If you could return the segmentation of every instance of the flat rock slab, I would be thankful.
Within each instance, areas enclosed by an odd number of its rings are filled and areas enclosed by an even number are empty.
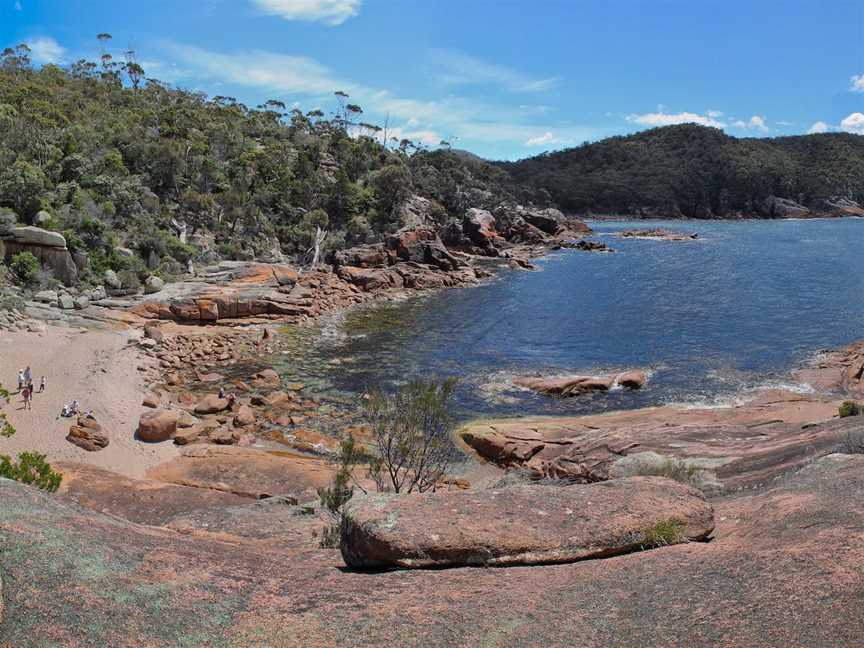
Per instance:
[[[523,485],[500,489],[403,495],[377,494],[358,499],[351,508],[351,520],[341,543],[343,558],[349,567],[360,569],[527,565],[571,562],[626,553],[646,547],[651,529],[674,520],[679,527],[679,536],[673,542],[707,539],[715,527],[713,510],[698,490],[667,479],[652,477],[635,477],[601,483],[563,486]]]

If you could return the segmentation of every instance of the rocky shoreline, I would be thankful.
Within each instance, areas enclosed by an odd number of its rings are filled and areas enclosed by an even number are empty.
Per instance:
[[[402,230],[382,245],[346,251],[331,267],[301,272],[281,264],[226,264],[202,271],[198,278],[135,298],[109,297],[73,311],[85,321],[122,329],[128,344],[103,358],[101,371],[122,365],[144,384],[130,428],[98,411],[64,423],[69,431],[62,459],[54,464],[65,476],[61,491],[52,498],[0,478],[4,514],[0,520],[0,642],[47,636],[66,645],[127,645],[129,636],[153,646],[178,645],[193,636],[198,645],[296,645],[374,645],[413,638],[421,645],[481,643],[493,635],[508,645],[573,642],[548,621],[559,617],[563,628],[575,618],[595,633],[584,645],[664,643],[670,633],[627,623],[611,638],[586,610],[599,605],[606,619],[622,612],[625,598],[658,615],[681,614],[688,624],[687,640],[712,641],[720,631],[744,645],[758,644],[774,626],[738,627],[739,613],[711,614],[711,629],[689,621],[703,618],[693,598],[717,596],[759,608],[769,619],[789,612],[789,593],[811,582],[825,543],[849,547],[848,529],[859,525],[860,458],[836,453],[845,438],[864,434],[862,417],[836,418],[841,400],[864,396],[864,342],[823,354],[794,376],[819,392],[765,391],[747,402],[719,409],[671,406],[578,417],[532,417],[468,422],[457,435],[470,459],[432,495],[398,495],[356,492],[340,553],[316,545],[331,521],[317,503],[317,490],[332,483],[337,442],[325,429],[338,429],[365,443],[368,432],[349,417],[321,403],[301,383],[285,383],[265,360],[286,351],[275,327],[312,322],[323,314],[431,289],[471,285],[485,278],[484,263],[530,268],[530,258],[573,241],[573,230],[547,236],[535,246],[498,238],[498,224],[473,214],[489,245],[481,248],[479,238],[451,247],[423,227]],[[625,371],[602,376],[522,377],[513,381],[548,396],[567,397],[615,388],[650,389],[643,371]],[[160,453],[135,475],[92,460],[117,450],[120,442]],[[814,596],[806,610],[831,628],[845,592],[838,587]],[[513,622],[502,610],[502,596],[514,606],[528,599],[543,607],[540,621]],[[858,551],[836,551],[834,568],[848,574],[861,559]],[[519,584],[502,570],[469,570],[474,566],[520,567]],[[110,628],[84,619],[107,614],[117,620]],[[429,604],[438,609],[452,629],[431,620]],[[69,616],[83,592],[89,602],[83,612]],[[788,636],[814,638],[814,633],[797,628]],[[41,326],[46,340],[63,329]],[[405,601],[417,613],[405,624]],[[658,581],[670,595],[656,599]]]

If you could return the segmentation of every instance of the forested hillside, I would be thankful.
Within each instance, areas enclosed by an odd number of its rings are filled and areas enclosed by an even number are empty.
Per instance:
[[[334,87],[333,114],[287,110],[283,102],[272,100],[252,109],[229,97],[208,97],[150,80],[130,52],[122,63],[105,53],[98,64],[82,60],[66,68],[32,66],[26,45],[3,51],[0,68],[0,228],[16,221],[62,232],[74,254],[86,254],[94,277],[105,269],[134,270],[145,261],[171,269],[191,259],[299,257],[309,248],[317,226],[327,231],[326,246],[331,250],[373,240],[397,228],[418,208],[417,195],[432,201],[419,201],[425,216],[445,223],[450,216],[461,218],[464,207],[498,203],[511,194],[531,198],[514,186],[505,170],[443,146],[432,152],[407,140],[396,141],[380,126],[364,123],[362,109]]]
[[[688,124],[659,128],[509,163],[500,164],[519,182],[547,190],[560,208],[577,213],[617,214],[668,217],[773,217],[857,213],[858,204],[864,203],[864,137],[846,133],[830,133],[778,138],[734,138],[714,128]]]

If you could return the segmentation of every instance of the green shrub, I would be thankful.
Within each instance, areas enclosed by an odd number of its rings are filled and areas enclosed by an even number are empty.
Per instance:
[[[38,259],[31,252],[25,251],[17,254],[12,257],[10,265],[11,270],[22,283],[29,284],[35,280],[40,267]]]
[[[9,423],[7,418],[4,413],[0,413],[0,437],[7,438],[12,436],[16,433],[16,429]],[[6,392],[6,398],[8,398],[8,392]]]
[[[388,395],[378,388],[372,390],[364,406],[364,415],[370,426],[377,455],[370,463],[369,472],[379,491],[403,493],[434,491],[455,460],[460,456],[452,437],[456,423],[449,410],[456,380],[447,379],[440,382],[415,380]]]
[[[325,528],[319,543],[322,548],[334,548],[338,546],[347,518],[347,504],[353,496],[353,470],[361,458],[352,436],[347,435],[342,440],[340,445],[339,466],[331,486],[318,489],[318,494],[322,509],[326,511],[333,522]]]
[[[635,476],[659,476],[674,480],[689,485],[697,485],[699,472],[702,470],[699,466],[692,465],[684,461],[670,459],[660,464],[656,464],[645,462],[637,464],[632,474]]]
[[[134,289],[138,290],[141,286],[141,282],[137,273],[131,270],[123,270],[118,273],[118,276],[124,288]]]
[[[48,492],[56,492],[62,482],[62,475],[54,470],[45,460],[45,455],[35,452],[23,452],[18,455],[18,462],[13,462],[10,457],[0,454],[0,477],[11,479],[25,484],[32,485]]]
[[[860,415],[861,411],[859,405],[853,401],[847,400],[842,403],[839,407],[838,413],[841,418],[852,416],[856,416]]]
[[[666,519],[646,528],[641,531],[641,541],[640,546],[643,550],[679,544],[686,541],[686,537],[684,533],[685,526],[680,521],[673,519]]]

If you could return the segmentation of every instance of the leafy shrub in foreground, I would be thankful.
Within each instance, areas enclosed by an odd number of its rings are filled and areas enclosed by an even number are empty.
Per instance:
[[[13,462],[9,456],[0,455],[0,477],[11,479],[28,485],[32,485],[48,492],[56,492],[62,482],[62,475],[51,468],[50,464],[45,461],[45,455],[37,452],[25,452],[19,453],[17,462]]]
[[[839,417],[843,418],[851,416],[857,416],[861,414],[860,406],[854,401],[847,400],[842,403],[839,407],[838,413]]]

